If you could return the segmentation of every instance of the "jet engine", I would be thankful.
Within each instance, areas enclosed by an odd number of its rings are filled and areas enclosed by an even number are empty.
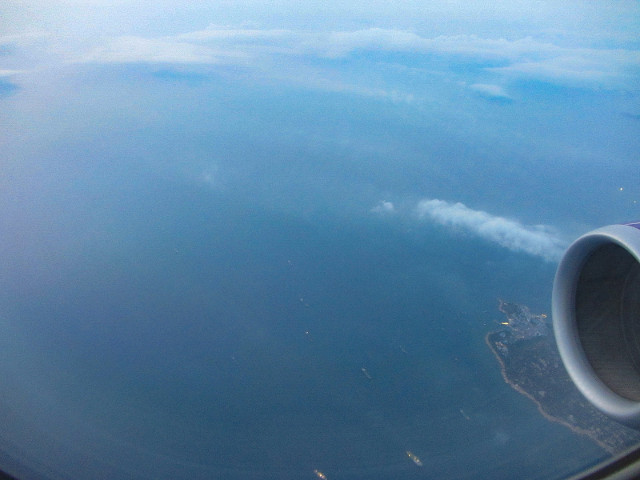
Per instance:
[[[566,251],[558,267],[554,282],[552,303],[553,325],[558,348],[566,369],[580,391],[595,407],[615,420],[640,430],[640,223],[604,227],[581,236]]]

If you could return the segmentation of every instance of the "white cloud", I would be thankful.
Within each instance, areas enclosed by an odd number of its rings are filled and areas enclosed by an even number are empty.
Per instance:
[[[484,97],[496,99],[510,100],[511,98],[502,87],[498,85],[488,84],[472,84],[469,88],[477,92]]]
[[[528,37],[518,39],[484,38],[474,35],[443,35],[427,38],[406,30],[375,28],[350,31],[309,31],[285,29],[254,29],[223,27],[211,25],[204,29],[173,36],[150,38],[127,36],[114,38],[83,57],[83,61],[104,62],[157,62],[180,63],[247,63],[279,56],[330,58],[344,58],[356,52],[390,52],[449,57],[465,62],[480,62],[489,60],[502,63],[501,67],[486,67],[486,71],[502,76],[532,77],[554,82],[603,86],[614,86],[631,81],[640,69],[640,50],[582,48],[562,46]],[[475,89],[480,93],[493,97],[510,98],[498,85],[475,84]]]
[[[24,46],[49,39],[50,39],[51,35],[43,31],[35,30],[34,31],[22,32],[24,33],[9,35],[0,35],[0,45],[15,45]]]
[[[501,38],[482,38],[475,35],[442,35],[431,38],[422,37],[411,32],[375,28],[352,32],[334,33],[330,35],[328,45],[339,46],[346,52],[357,50],[380,50],[402,52],[425,53],[432,53],[444,55],[456,55],[471,56],[484,59],[490,58],[501,59],[518,58],[523,55],[554,49],[553,45],[536,41],[528,37],[512,41]]]
[[[266,49],[271,52],[299,55],[313,55],[332,58],[343,57],[357,51],[382,51],[404,53],[433,53],[443,55],[460,55],[488,59],[515,59],[545,52],[559,51],[559,47],[527,37],[515,40],[484,38],[473,35],[442,35],[431,38],[421,36],[411,31],[393,29],[373,28],[350,31],[310,31],[279,29],[239,29],[211,25],[205,29],[175,36],[175,40],[181,41],[240,47],[251,50]]]
[[[4,69],[0,69],[0,78],[4,77],[8,77],[20,74],[26,72],[23,70],[16,70]]]
[[[414,104],[417,98],[413,94],[395,90],[389,90],[382,88],[367,87],[363,85],[359,85],[355,83],[348,83],[337,80],[324,78],[313,78],[308,76],[304,78],[304,86],[330,92],[354,94],[360,96],[387,100],[397,104],[402,103],[409,104]]]
[[[538,59],[523,59],[507,66],[489,69],[497,73],[515,76],[523,76],[563,84],[583,86],[597,85],[601,86],[618,87],[637,82],[637,76],[640,69],[640,51],[615,49],[602,50],[590,49],[562,49],[552,55]]]
[[[172,37],[162,38],[145,38],[128,36],[113,39],[105,45],[94,50],[80,59],[85,62],[114,63],[175,63],[212,64],[245,61],[247,56],[239,51],[222,50],[183,41],[179,41]]]
[[[379,204],[371,209],[371,212],[379,214],[391,214],[397,212],[393,203],[388,201],[380,201]]]
[[[301,34],[292,30],[284,29],[257,29],[235,28],[226,26],[210,25],[205,29],[178,35],[176,38],[187,41],[219,41],[248,42],[284,41]]]
[[[541,257],[548,261],[557,261],[561,256],[566,244],[552,232],[547,226],[526,226],[517,221],[498,216],[479,210],[473,210],[461,203],[451,203],[437,199],[421,200],[416,207],[416,213],[420,219],[429,219],[439,224],[460,228],[516,252],[522,252]]]

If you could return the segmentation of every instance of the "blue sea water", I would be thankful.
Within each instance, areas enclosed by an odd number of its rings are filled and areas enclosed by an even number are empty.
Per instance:
[[[556,473],[557,447],[574,435],[542,418],[529,401],[506,386],[483,336],[501,321],[497,298],[519,301],[535,308],[547,307],[554,265],[525,258],[469,237],[453,240],[445,229],[424,225],[408,232],[406,224],[365,213],[355,219],[305,218],[262,208],[251,202],[184,183],[161,180],[151,184],[117,185],[90,205],[65,205],[68,223],[62,240],[71,242],[64,251],[42,251],[49,261],[14,273],[3,285],[5,332],[16,329],[16,338],[4,338],[4,369],[27,375],[45,371],[47,376],[21,386],[19,377],[7,401],[30,403],[31,417],[12,421],[40,424],[55,443],[80,450],[110,475],[137,478],[135,472],[161,471],[188,478],[311,478],[316,468],[332,478],[426,478],[485,476],[508,479],[521,472],[534,478]],[[598,452],[597,447],[574,438],[575,450],[561,452],[585,458]],[[408,449],[420,456],[425,466],[419,469],[404,454]],[[99,475],[75,463],[69,470],[81,476]],[[36,241],[42,250],[55,238]],[[56,451],[45,447],[44,458]]]

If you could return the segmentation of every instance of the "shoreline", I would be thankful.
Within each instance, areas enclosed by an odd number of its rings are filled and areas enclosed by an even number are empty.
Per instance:
[[[607,452],[611,454],[616,453],[613,449],[594,436],[594,433],[590,430],[584,429],[569,423],[563,419],[552,415],[545,411],[543,405],[533,396],[518,385],[512,382],[507,375],[505,363],[494,347],[489,338],[492,334],[495,334],[499,332],[488,332],[485,336],[485,342],[500,364],[500,369],[503,380],[515,390],[519,393],[530,399],[536,405],[539,412],[548,420],[562,425],[568,428],[578,434],[588,437],[592,440],[599,446]]]

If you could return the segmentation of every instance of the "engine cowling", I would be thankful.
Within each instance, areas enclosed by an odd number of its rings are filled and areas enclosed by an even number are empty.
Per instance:
[[[565,366],[576,386],[595,407],[615,420],[636,428],[640,428],[640,223],[602,227],[580,237],[567,249],[558,267],[554,283],[552,305],[554,331],[559,351]]]

